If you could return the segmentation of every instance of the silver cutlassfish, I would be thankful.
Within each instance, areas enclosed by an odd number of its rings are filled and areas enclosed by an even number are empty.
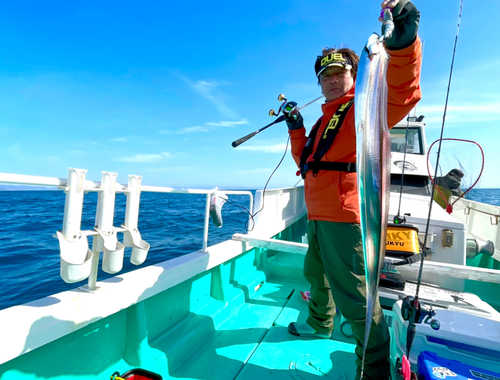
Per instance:
[[[376,34],[371,35],[364,49],[359,62],[355,96],[356,147],[357,153],[357,175],[362,238],[364,250],[367,298],[366,323],[361,373],[361,379],[363,379],[365,356],[376,302],[378,295],[378,284],[384,261],[389,207],[390,187],[390,137],[387,122],[387,89],[386,76],[389,60],[389,56],[382,43],[390,34],[386,32],[381,38]],[[389,24],[385,31],[391,28],[392,20],[386,20]]]

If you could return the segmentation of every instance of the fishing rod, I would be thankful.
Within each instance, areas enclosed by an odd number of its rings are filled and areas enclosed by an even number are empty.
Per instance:
[[[265,130],[275,124],[279,123],[283,121],[293,112],[297,112],[315,102],[323,97],[323,95],[311,101],[300,107],[292,107],[285,97],[283,93],[278,96],[278,100],[282,102],[277,112],[272,109],[269,112],[269,116],[275,116],[278,118],[271,123],[263,127],[258,130],[247,135],[237,140],[233,141],[231,145],[235,148],[245,142],[259,133]],[[283,113],[281,116],[277,117],[282,111]]]
[[[422,312],[421,305],[418,298],[421,282],[424,260],[421,259],[417,284],[416,293],[414,298],[408,296],[403,301],[402,313],[405,314],[405,320],[409,320],[408,331],[407,329],[406,355],[409,361],[411,348],[416,334],[416,323],[420,323]],[[463,0],[460,0],[460,6],[458,18],[458,22],[454,45],[446,98],[445,103],[442,125],[438,148],[435,174],[435,178],[438,173],[441,145],[443,138],[445,121],[450,89],[455,57],[463,6]],[[426,247],[429,230],[435,186],[432,186],[430,201],[429,211],[427,220],[423,246]],[[439,323],[435,326],[439,329]],[[431,327],[435,328],[432,323]],[[431,309],[431,316],[433,312]]]

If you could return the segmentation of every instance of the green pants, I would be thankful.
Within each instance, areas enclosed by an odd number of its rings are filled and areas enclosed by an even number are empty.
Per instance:
[[[360,225],[356,224],[309,220],[308,225],[308,236],[309,248],[305,257],[304,268],[304,276],[311,285],[311,298],[309,302],[309,316],[306,322],[319,332],[328,334],[333,331],[333,319],[337,308],[351,325],[357,345],[355,352],[357,357],[356,362],[358,369],[358,379],[361,366],[366,318],[366,285],[363,252]],[[365,379],[390,379],[389,352],[389,333],[386,321],[377,298],[365,360]]]

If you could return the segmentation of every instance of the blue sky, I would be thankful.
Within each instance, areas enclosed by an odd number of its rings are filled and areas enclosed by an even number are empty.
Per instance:
[[[288,135],[285,123],[275,125],[236,149],[231,147],[231,142],[271,122],[268,111],[279,106],[278,93],[302,105],[320,95],[313,69],[315,59],[323,47],[345,44],[359,53],[371,33],[379,30],[379,2],[371,0],[222,2],[120,1],[46,1],[3,2],[0,21],[0,172],[66,178],[68,167],[88,169],[87,179],[100,181],[102,171],[118,172],[118,182],[126,183],[128,174],[143,175],[143,184],[178,187],[262,188],[283,154]],[[500,133],[500,74],[500,32],[498,28],[500,5],[499,0],[465,1],[456,56],[444,136],[475,140],[483,147],[487,159],[480,187],[500,187]],[[420,35],[424,43],[424,59],[421,84],[424,95],[416,113],[425,115],[428,145],[439,137],[458,17],[459,0],[416,1],[421,15]],[[289,153],[271,181],[270,187],[293,186],[297,181],[295,165]],[[302,111],[308,130],[320,115],[319,101]]]

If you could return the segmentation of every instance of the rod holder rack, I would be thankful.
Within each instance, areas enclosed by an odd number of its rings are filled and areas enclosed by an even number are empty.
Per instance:
[[[118,188],[116,181],[117,173],[103,171],[100,185],[92,188],[84,188],[86,170],[68,168],[68,180],[65,188],[66,196],[63,229],[56,234],[59,241],[61,261],[61,277],[65,282],[70,283],[82,281],[88,278],[88,284],[84,289],[90,291],[97,290],[96,284],[100,255],[103,251],[102,268],[106,273],[114,274],[122,270],[125,247],[132,247],[131,264],[140,265],[146,260],[150,245],[142,239],[138,227],[138,222],[142,176],[130,175],[127,189]],[[98,195],[94,231],[81,231],[81,222],[84,194],[89,191],[97,191]],[[115,199],[117,191],[127,194],[127,201],[125,221],[121,227],[114,227]],[[88,237],[93,234],[92,250],[89,250]],[[118,232],[123,232],[123,244],[118,239]]]
[[[97,290],[97,274],[101,251],[106,256],[104,268],[111,274],[122,268],[122,261],[112,257],[121,255],[121,243],[124,247],[132,247],[131,259],[132,264],[141,265],[146,259],[150,245],[142,239],[137,227],[141,192],[206,195],[205,218],[202,247],[200,251],[208,253],[208,235],[210,215],[215,211],[218,215],[217,208],[211,210],[211,199],[225,198],[228,194],[249,196],[249,214],[253,215],[253,194],[249,191],[229,191],[219,192],[218,188],[210,190],[148,186],[141,186],[142,176],[129,176],[129,185],[116,184],[116,173],[103,172],[103,182],[96,182],[84,179],[88,170],[82,169],[68,168],[68,178],[62,178],[0,173],[0,183],[28,185],[38,185],[54,187],[66,193],[64,217],[62,229],[53,236],[58,239],[60,250],[60,273],[63,280],[69,283],[79,282],[88,278],[88,284],[80,289],[93,292]],[[95,230],[81,230],[81,225],[84,195],[90,192],[96,192],[100,194],[96,214]],[[123,193],[127,195],[127,202],[125,220],[121,227],[113,226],[115,193]],[[123,233],[123,243],[118,242],[117,233]],[[221,220],[213,222],[216,227],[221,226]],[[93,240],[91,249],[89,249],[89,239],[91,235]]]

